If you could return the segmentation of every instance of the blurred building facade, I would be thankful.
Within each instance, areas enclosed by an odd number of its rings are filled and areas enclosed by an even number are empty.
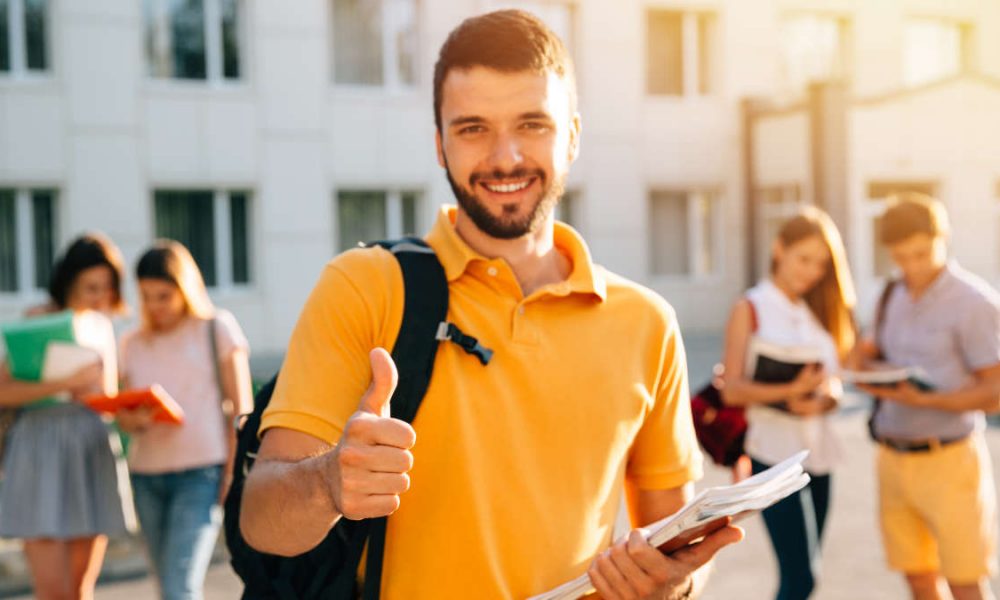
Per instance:
[[[463,17],[511,5],[537,12],[565,38],[577,63],[584,137],[560,215],[585,234],[597,261],[660,292],[675,306],[686,330],[719,330],[733,299],[763,271],[774,224],[798,202],[826,206],[842,225],[864,298],[870,303],[888,269],[871,236],[882,198],[893,189],[924,189],[942,196],[954,217],[956,257],[972,269],[1000,281],[1000,4],[993,0],[573,0],[143,0],[0,0],[0,318],[12,318],[41,297],[52,255],[81,230],[102,229],[120,244],[129,263],[158,235],[188,243],[206,274],[216,301],[236,313],[257,351],[279,353],[320,270],[329,257],[361,240],[425,231],[451,192],[434,156],[430,81],[438,47]]]

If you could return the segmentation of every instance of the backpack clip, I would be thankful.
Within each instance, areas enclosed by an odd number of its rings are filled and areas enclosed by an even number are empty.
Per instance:
[[[490,361],[493,354],[492,350],[481,345],[476,338],[465,334],[454,324],[443,321],[439,323],[437,332],[435,338],[440,341],[450,341],[458,345],[467,353],[476,356],[485,367]]]

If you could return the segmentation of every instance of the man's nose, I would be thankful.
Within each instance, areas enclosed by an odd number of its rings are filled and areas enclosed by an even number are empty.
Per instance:
[[[523,162],[523,158],[519,144],[515,137],[507,134],[502,134],[497,137],[490,156],[490,164],[494,169],[502,171],[509,171],[518,166]]]

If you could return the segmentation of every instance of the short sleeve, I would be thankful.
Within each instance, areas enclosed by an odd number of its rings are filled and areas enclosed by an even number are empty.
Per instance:
[[[309,434],[332,445],[338,440],[348,419],[355,410],[371,379],[369,352],[377,346],[392,348],[402,316],[402,277],[391,255],[379,249],[357,249],[341,255],[326,267],[306,303],[295,326],[272,398],[262,420],[261,432],[273,427],[287,428]]]
[[[654,490],[675,488],[702,478],[702,457],[694,431],[691,413],[685,349],[672,309],[668,309],[668,319],[660,348],[658,370],[660,374],[657,382],[654,402],[641,427],[633,444],[626,473],[630,482],[640,489]]]
[[[959,330],[960,346],[965,363],[970,369],[977,370],[1000,364],[1000,306],[989,299],[980,297],[973,305],[969,307],[960,324]]]
[[[225,310],[220,310],[216,312],[215,321],[215,334],[218,345],[219,355],[220,359],[228,357],[234,351],[238,349],[244,350],[249,355],[250,350],[248,341],[238,322],[233,314]]]

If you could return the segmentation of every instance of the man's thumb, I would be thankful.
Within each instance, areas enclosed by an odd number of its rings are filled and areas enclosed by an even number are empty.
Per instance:
[[[389,353],[384,348],[374,348],[369,355],[372,373],[372,382],[361,401],[359,409],[382,417],[390,417],[390,400],[396,388],[398,380],[398,373],[395,365]]]

